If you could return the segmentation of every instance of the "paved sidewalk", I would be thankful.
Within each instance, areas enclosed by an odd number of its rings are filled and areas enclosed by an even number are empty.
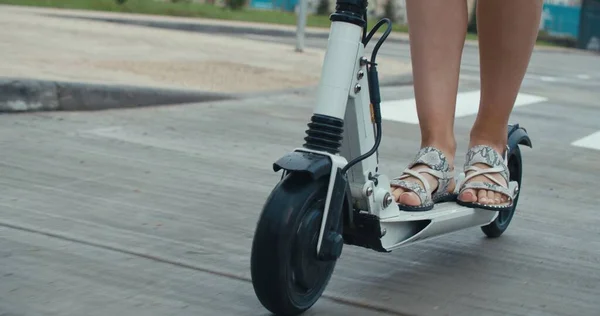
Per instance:
[[[250,282],[249,256],[256,222],[266,198],[281,175],[272,171],[272,162],[302,143],[315,95],[281,94],[252,99],[96,112],[55,112],[38,114],[0,115],[0,274],[0,315],[55,316],[172,316],[269,316],[256,298]],[[587,132],[590,126],[597,126],[597,111],[592,106],[597,98],[571,100],[567,89],[550,102],[517,109],[511,119],[529,129],[535,149],[523,148],[525,169],[523,190],[513,223],[501,239],[487,240],[477,227],[409,246],[388,255],[346,245],[324,296],[305,316],[394,316],[403,315],[434,316],[461,315],[470,316],[600,316],[600,253],[596,183],[600,172],[600,152],[569,146],[567,141]],[[380,152],[381,170],[393,177],[405,167],[418,147],[419,127],[385,120]],[[458,155],[465,151],[473,116],[456,119]],[[412,86],[382,88],[384,100],[412,98]],[[563,123],[557,134],[557,122]]]
[[[80,14],[70,10],[61,10],[0,6],[0,50],[2,54],[0,65],[0,76],[6,77],[81,82],[137,85],[151,87],[189,89],[216,92],[236,93],[277,90],[317,85],[324,55],[324,50],[309,49],[304,53],[296,53],[293,46],[276,43],[267,43],[246,39],[120,24],[48,16],[50,12],[64,14],[68,13],[88,16],[105,16],[109,13],[84,12]],[[379,70],[383,78],[410,73],[410,64],[379,58],[386,67]],[[133,15],[109,14],[113,16],[133,17]],[[166,18],[172,20],[180,18]]]

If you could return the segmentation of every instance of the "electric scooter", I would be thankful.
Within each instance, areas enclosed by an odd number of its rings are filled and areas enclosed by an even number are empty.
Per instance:
[[[379,170],[378,147],[382,138],[382,122],[376,58],[379,49],[391,31],[391,21],[385,18],[380,20],[367,35],[367,0],[337,0],[335,13],[330,16],[331,27],[313,114],[308,125],[304,145],[283,156],[273,164],[274,172],[282,172],[281,179],[267,199],[256,227],[251,253],[251,275],[255,293],[264,307],[276,315],[298,315],[311,308],[321,296],[329,281],[344,245],[353,245],[381,252],[390,252],[403,246],[467,228],[478,227],[490,238],[500,237],[509,225],[516,209],[520,189],[514,199],[512,209],[493,211],[460,206],[455,202],[437,203],[433,210],[417,212],[400,211],[391,193],[390,179]],[[522,161],[519,145],[533,146],[526,130],[517,124],[508,127],[508,165],[511,181],[521,185]],[[374,47],[370,59],[363,57],[366,45],[384,23],[388,26]]]

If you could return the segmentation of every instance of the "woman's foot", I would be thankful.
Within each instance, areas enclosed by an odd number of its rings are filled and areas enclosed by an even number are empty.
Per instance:
[[[471,146],[466,155],[465,168],[465,178],[462,182],[458,198],[458,202],[463,205],[474,206],[488,206],[491,208],[497,208],[510,207],[513,198],[516,192],[516,188],[512,182],[509,186],[509,171],[505,161],[506,157],[506,148],[499,150],[491,146],[481,145]]]
[[[414,211],[425,211],[433,208],[434,203],[452,200],[456,198],[454,191],[455,187],[454,174],[454,169],[451,160],[440,150],[433,147],[423,147],[417,154],[414,160],[410,163],[401,176],[396,178],[391,181],[392,193],[401,210]]]

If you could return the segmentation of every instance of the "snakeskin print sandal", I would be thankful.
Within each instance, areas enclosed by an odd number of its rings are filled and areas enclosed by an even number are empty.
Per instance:
[[[508,202],[500,204],[494,204],[490,205],[477,202],[468,202],[457,199],[457,204],[468,207],[496,211],[500,211],[510,209],[513,205],[513,201],[518,191],[518,182],[509,180],[509,170],[507,164],[507,157],[508,147],[502,157],[499,153],[489,146],[481,145],[472,147],[468,150],[464,167],[464,174],[471,171],[474,171],[456,184],[460,188],[459,195],[468,189],[478,190],[481,189],[500,193],[509,198]],[[477,181],[468,182],[471,178],[482,175],[494,183]],[[508,186],[490,175],[491,174],[500,174]],[[474,164],[485,164],[491,168],[479,168]]]
[[[406,205],[398,203],[400,211],[428,211],[432,209],[436,203],[455,201],[458,195],[454,192],[448,192],[448,188],[454,178],[454,170],[450,170],[450,166],[444,154],[438,149],[431,147],[425,147],[420,149],[415,158],[404,171],[402,175],[389,181],[392,187],[398,187],[415,193],[420,198],[421,204],[417,206]],[[436,189],[432,192],[429,183],[420,173],[428,173],[437,179],[438,185]],[[424,166],[415,170],[410,169],[417,164],[424,165]],[[409,179],[409,177],[413,177],[419,180]]]

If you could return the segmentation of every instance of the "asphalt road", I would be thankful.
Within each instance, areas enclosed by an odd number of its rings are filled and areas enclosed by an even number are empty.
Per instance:
[[[314,99],[314,89],[304,93],[272,95],[242,100],[97,112],[0,115],[0,315],[268,315],[256,299],[249,281],[249,252],[256,221],[263,202],[279,178],[271,169],[271,163],[284,153],[301,144]],[[522,92],[543,97],[548,100],[516,108],[511,119],[528,128],[535,148],[524,150],[525,175],[519,210],[508,232],[498,240],[487,240],[479,229],[469,229],[385,254],[347,246],[324,296],[307,315],[491,315],[563,315],[596,316],[600,314],[600,233],[597,190],[600,173],[600,151],[571,145],[574,141],[600,130],[600,57],[590,55],[536,52]],[[417,149],[419,132],[417,125],[386,120],[381,150],[382,168],[391,174],[399,172]],[[477,90],[476,48],[466,48],[461,92]],[[459,152],[464,151],[473,114],[456,119]],[[400,100],[412,97],[412,87],[383,88],[384,100]],[[403,43],[386,46],[385,53],[408,59],[408,49]],[[323,46],[323,40],[310,41],[308,45]]]
[[[574,50],[570,51],[549,49],[540,45],[536,50],[532,58],[528,71],[527,79],[534,80],[544,80],[548,82],[572,83],[579,84],[583,81],[588,81],[593,78],[597,80],[592,84],[588,83],[583,85],[598,88],[598,76],[600,76],[600,65],[598,61],[599,55],[588,51]],[[392,57],[404,62],[410,63],[410,48],[408,42],[402,42],[389,40],[384,43],[379,52],[379,56]],[[464,47],[461,68],[461,73],[468,76],[479,76],[479,51],[476,45],[468,44]],[[296,38],[288,36],[273,36],[250,34],[237,34],[237,36],[263,41],[285,43],[295,47]],[[326,49],[327,39],[309,36],[305,40],[305,47]],[[367,47],[368,57],[376,42],[377,38],[373,38]]]

